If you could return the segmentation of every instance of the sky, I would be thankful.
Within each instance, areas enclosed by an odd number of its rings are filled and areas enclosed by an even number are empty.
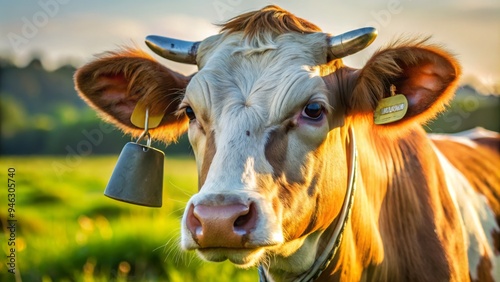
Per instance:
[[[187,40],[201,40],[219,31],[214,24],[221,23],[242,13],[258,9],[270,4],[275,4],[318,25],[325,33],[338,34],[365,26],[377,27],[379,34],[377,39],[369,48],[343,59],[347,65],[360,68],[376,50],[401,36],[432,36],[431,42],[440,44],[457,56],[463,67],[463,83],[471,83],[486,93],[500,93],[500,0],[374,0],[370,1],[294,0],[256,0],[252,1],[232,0],[139,1],[129,0],[115,1],[81,0],[22,0],[18,1],[0,0],[0,57],[7,57],[19,65],[26,65],[34,55],[41,57],[44,65],[51,70],[68,63],[79,66],[91,60],[94,55],[126,45],[135,45],[145,49],[144,38],[150,33]],[[197,71],[194,67],[158,59],[164,64],[182,73],[189,74]]]

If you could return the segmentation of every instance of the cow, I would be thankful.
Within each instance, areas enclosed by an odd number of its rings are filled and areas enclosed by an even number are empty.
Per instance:
[[[499,250],[500,244],[500,169],[500,134],[482,129],[459,135],[427,135],[422,126],[444,110],[458,86],[461,68],[453,54],[425,38],[396,40],[375,52],[360,70],[343,65],[342,58],[366,47],[377,36],[374,28],[365,28],[334,36],[323,32],[315,25],[276,6],[267,6],[262,9],[237,16],[222,25],[220,33],[198,42],[190,42],[155,36],[148,37],[146,43],[156,53],[171,60],[197,65],[199,71],[187,77],[162,65],[149,54],[137,47],[105,53],[77,70],[74,82],[79,95],[108,121],[132,136],[139,136],[143,129],[131,123],[130,117],[138,104],[145,105],[152,115],[163,116],[158,127],[150,130],[150,137],[170,143],[187,131],[198,169],[198,192],[187,202],[181,225],[181,247],[186,250],[195,250],[205,260],[216,262],[228,260],[240,268],[258,267],[261,281],[490,281],[500,278]]]

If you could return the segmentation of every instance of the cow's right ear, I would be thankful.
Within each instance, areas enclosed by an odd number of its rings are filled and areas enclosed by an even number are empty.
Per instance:
[[[114,124],[126,133],[136,137],[142,133],[143,129],[137,127],[131,123],[130,118],[138,102],[149,109],[151,115],[164,115],[160,125],[156,128],[149,131],[153,139],[169,142],[176,140],[187,128],[188,118],[183,114],[177,115],[178,106],[183,97],[185,88],[189,82],[190,78],[166,68],[146,53],[137,49],[125,49],[117,52],[110,52],[85,65],[77,70],[74,77],[76,89],[80,96],[100,114],[104,120]]]

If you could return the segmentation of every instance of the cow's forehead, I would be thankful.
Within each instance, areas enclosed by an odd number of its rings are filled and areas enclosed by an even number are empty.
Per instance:
[[[287,118],[306,104],[310,99],[327,104],[325,84],[319,75],[317,65],[323,60],[324,36],[312,35],[287,34],[279,36],[271,42],[254,45],[242,39],[238,33],[224,38],[219,38],[222,42],[214,43],[214,39],[210,39],[210,49],[205,46],[201,48],[205,53],[200,58],[203,63],[200,70],[192,79],[186,90],[185,102],[192,106],[200,117],[216,122],[216,118],[236,118],[230,116],[243,113],[247,113],[249,119],[255,119],[257,124],[266,125],[278,123]]]
[[[260,58],[265,58],[268,63],[285,62],[300,62],[301,64],[312,65],[322,64],[326,62],[326,52],[328,48],[327,39],[328,35],[324,33],[311,33],[307,34],[293,33],[286,33],[277,35],[270,31],[264,31],[251,38],[244,36],[242,32],[223,33],[209,37],[202,41],[198,50],[197,61],[201,70],[208,65],[228,68],[227,63],[233,58],[232,62],[237,61],[233,57],[237,54],[248,54],[261,53]],[[276,52],[265,52],[269,50],[278,50]]]

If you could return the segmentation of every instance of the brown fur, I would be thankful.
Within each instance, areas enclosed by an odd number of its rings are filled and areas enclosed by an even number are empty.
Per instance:
[[[358,183],[352,217],[345,234],[338,259],[319,281],[357,281],[365,279],[372,281],[459,281],[468,278],[466,254],[461,233],[459,215],[455,211],[453,203],[446,189],[442,189],[446,184],[438,161],[423,130],[415,127],[411,135],[404,138],[397,138],[381,135],[368,124],[356,123],[356,129],[361,174]]]
[[[235,17],[224,24],[222,26],[221,32],[226,32],[230,34],[234,32],[243,32],[246,38],[255,38],[260,36],[260,32],[271,32],[276,35],[292,32],[307,33],[319,32],[321,29],[315,25],[301,18],[297,17],[291,13],[274,5],[270,5],[261,9],[261,10],[249,12]]]
[[[205,182],[211,164],[216,152],[215,139],[215,133],[214,131],[210,131],[205,145],[205,150],[203,158],[201,170],[198,177],[199,177],[198,186],[200,190],[201,188]]]
[[[409,123],[424,123],[435,117],[437,113],[443,111],[445,106],[450,102],[458,85],[458,78],[461,73],[460,66],[453,56],[438,46],[425,43],[427,39],[422,40],[399,40],[376,52],[361,71],[355,87],[348,101],[348,115],[364,115],[368,113],[370,117],[379,102],[382,98],[390,97],[390,87],[393,83],[396,87],[396,94],[402,93],[408,98],[409,107],[404,119],[390,124],[376,126],[382,129],[387,128],[393,132],[390,127],[398,127],[399,131]]]
[[[468,279],[468,265],[460,225],[460,215],[456,213],[452,200],[445,187],[444,173],[427,137],[419,124],[427,122],[443,109],[453,95],[460,72],[458,64],[450,54],[435,46],[419,42],[406,41],[392,45],[377,52],[360,72],[342,68],[324,78],[331,92],[339,96],[331,99],[339,99],[345,103],[347,110],[347,125],[353,126],[356,130],[362,179],[354,206],[351,223],[352,231],[347,231],[336,268],[331,269],[330,278],[349,281],[364,279],[379,281],[454,281]],[[500,181],[498,173],[493,173],[499,158],[491,151],[486,155],[483,148],[465,153],[447,144],[451,162],[467,175],[478,191],[489,198],[493,210],[498,210],[498,194]],[[373,124],[373,112],[379,100],[388,96],[390,84],[396,85],[399,93],[405,94],[409,101],[409,111],[401,121],[381,126]],[[481,277],[489,276],[488,261],[483,261],[479,268]],[[371,250],[372,255],[358,256],[360,250]],[[347,264],[353,271],[341,272]],[[364,194],[371,204],[362,203]],[[497,142],[486,141],[491,146]],[[477,183],[486,181],[489,185]],[[367,221],[376,223],[370,226]]]
[[[178,104],[183,96],[183,92],[190,79],[161,65],[142,50],[128,48],[115,52],[109,52],[101,56],[96,60],[78,69],[74,77],[76,89],[82,99],[92,106],[102,115],[103,119],[115,124],[126,133],[136,137],[144,131],[131,123],[130,118],[136,104],[140,101],[150,108],[151,115],[166,113],[159,128],[149,130],[153,138],[170,142],[176,140],[186,129],[187,119],[184,115],[178,116],[173,114],[177,109]]]
[[[288,146],[288,137],[286,128],[279,128],[270,133],[270,134],[266,144],[265,151],[265,155],[270,164],[273,168],[274,177],[278,177],[284,172],[284,168]]]
[[[500,192],[498,186],[500,182],[500,170],[498,166],[500,163],[500,155],[493,144],[499,144],[500,140],[500,134],[497,137],[479,138],[473,141],[479,146],[474,149],[464,144],[455,142],[448,140],[433,140],[436,145],[439,149],[456,168],[461,171],[468,180],[477,191],[486,197],[489,206],[495,214],[497,224],[500,225]],[[478,281],[495,281],[491,274],[492,264],[488,257],[483,257],[480,264],[477,268],[479,279]],[[497,242],[500,242],[500,232],[493,232],[492,236],[495,243],[494,249],[496,254],[500,253],[500,247]]]
[[[500,163],[500,154],[491,148],[491,144],[500,143],[500,134],[496,137],[482,138],[474,142],[479,146],[473,149],[465,144],[454,142],[450,140],[433,140],[434,143],[447,158],[468,180],[476,191],[485,196],[489,206],[495,214],[497,224],[500,225],[500,190],[498,186],[500,182],[500,169],[497,168]],[[483,257],[480,264],[477,268],[479,279],[478,281],[495,281],[491,274],[491,262],[488,257]],[[500,253],[500,247],[497,242],[500,242],[500,235],[497,231],[492,234],[495,244],[494,249],[496,254]]]
[[[428,174],[427,171],[440,171],[440,166],[428,139],[419,124],[427,122],[440,112],[453,96],[460,73],[459,65],[451,55],[440,48],[422,41],[407,41],[394,43],[376,52],[361,70],[357,72],[348,68],[340,68],[324,78],[335,99],[340,99],[345,106],[347,118],[346,124],[356,128],[362,182],[359,186],[350,226],[351,230],[347,232],[336,267],[332,268],[330,274],[332,278],[348,281],[364,279],[379,281],[444,281],[465,279],[468,275],[466,254],[461,233],[459,215],[455,212],[453,203],[447,191],[439,188],[446,185],[443,174]],[[390,96],[389,88],[392,83],[397,87],[396,93],[403,93],[409,101],[409,110],[403,120],[385,125],[374,125],[373,113],[380,99]],[[342,272],[346,264],[355,271]],[[370,251],[360,257],[359,250]]]
[[[466,145],[460,143],[452,142],[448,140],[432,140],[440,150],[455,167],[463,173],[476,190],[487,197],[489,205],[497,216],[498,218],[500,215],[500,191],[493,189],[500,181],[500,170],[498,166],[500,163],[500,155],[484,145],[474,149]],[[496,141],[500,140],[500,136]]]

